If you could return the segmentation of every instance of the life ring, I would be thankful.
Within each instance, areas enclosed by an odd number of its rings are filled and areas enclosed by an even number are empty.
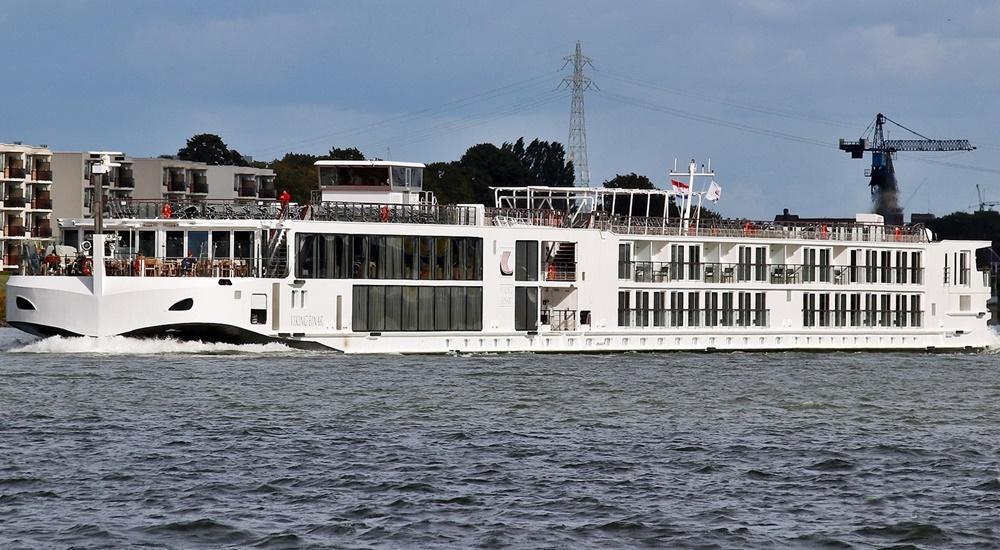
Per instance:
[[[897,226],[894,231],[894,236],[896,241],[900,241],[902,236],[902,232],[900,227]]]
[[[555,264],[549,262],[547,269],[547,279],[545,280],[551,281],[556,279],[557,274],[557,270]]]
[[[169,203],[165,203],[161,209],[161,213],[163,218],[171,218],[173,213],[172,207]]]
[[[744,228],[744,235],[747,236],[753,236],[755,227],[753,223],[749,221],[745,223]]]
[[[389,221],[390,213],[389,208],[386,206],[382,206],[380,210],[380,218],[382,222],[387,222]]]
[[[826,224],[822,224],[820,234],[821,232],[821,238],[825,240],[826,239],[828,238],[828,229]]]
[[[92,276],[92,262],[89,258],[83,262],[82,270],[83,276]]]

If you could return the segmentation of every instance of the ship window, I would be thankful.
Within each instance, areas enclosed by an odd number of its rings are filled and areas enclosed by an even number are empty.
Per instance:
[[[208,231],[189,231],[187,235],[187,253],[196,257],[206,257],[208,253]]]
[[[231,234],[227,231],[212,231],[212,257],[220,259],[229,258],[230,256],[230,242]]]
[[[463,280],[482,280],[482,239],[469,237],[424,237],[298,233],[296,237],[296,276],[300,278]]]
[[[515,330],[522,331],[532,331],[537,330],[538,308],[538,289],[534,287],[515,287]],[[536,249],[537,251],[537,242],[535,242]]]
[[[356,285],[353,290],[352,320],[353,330],[359,332],[426,331],[461,331],[482,329],[482,289],[478,287],[444,287],[383,285]]]
[[[169,307],[168,311],[187,311],[193,308],[193,298],[186,298],[175,303]]]
[[[253,242],[254,244],[253,232],[249,231],[235,231],[233,234],[233,257],[235,258],[248,259],[253,257]]]
[[[157,257],[155,244],[156,236],[154,231],[138,231],[138,252],[147,257]]]
[[[538,281],[538,264],[539,258],[538,245],[538,241],[519,241],[515,242],[515,280],[520,281]]]
[[[184,256],[184,231],[166,231],[166,258],[179,258]]]

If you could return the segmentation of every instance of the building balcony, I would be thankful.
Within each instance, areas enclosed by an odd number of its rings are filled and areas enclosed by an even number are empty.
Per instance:
[[[49,226],[37,226],[32,231],[32,236],[40,238],[51,238],[53,234],[52,228]]]
[[[262,188],[259,192],[258,197],[262,199],[275,199],[277,196],[276,189],[272,187],[273,188]]]
[[[9,208],[24,208],[26,204],[25,198],[22,196],[11,196],[4,199],[4,207]]]
[[[52,210],[52,202],[51,198],[36,198],[33,204],[33,209],[38,210]]]
[[[33,180],[38,181],[52,181],[52,171],[47,169],[45,170],[36,170],[33,175]]]
[[[26,172],[24,168],[16,167],[6,167],[5,174],[6,178],[11,179],[24,179],[26,176]]]
[[[131,189],[135,188],[135,181],[133,176],[129,175],[120,175],[116,183],[116,187],[120,188]]]
[[[173,193],[186,193],[188,189],[187,183],[182,180],[171,180],[168,185],[168,192]]]
[[[8,226],[5,228],[4,235],[8,237],[23,237],[26,233],[24,225],[14,225],[12,226]]]
[[[197,194],[209,194],[209,186],[207,182],[203,182],[195,181],[192,187],[192,193]]]
[[[239,197],[255,198],[257,196],[257,192],[256,185],[252,184],[244,184],[239,187]]]

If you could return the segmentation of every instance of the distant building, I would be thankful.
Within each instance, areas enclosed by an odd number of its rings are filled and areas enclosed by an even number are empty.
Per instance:
[[[53,204],[51,190],[53,185],[52,152],[45,146],[29,146],[15,143],[11,144],[0,144],[0,209],[2,233],[0,237],[0,250],[3,254],[0,269],[9,270],[18,269],[23,259],[26,244],[45,245],[53,238],[51,220]]]
[[[203,163],[167,158],[137,158],[132,160],[136,178],[135,199],[156,200],[166,199],[175,202],[186,202],[204,200],[258,201],[277,199],[274,170],[249,167],[227,166],[214,166]]]
[[[104,155],[111,157],[112,161],[121,165],[112,169],[104,186],[105,197],[109,199],[127,199],[132,198],[136,182],[132,167],[132,161],[121,152],[107,151],[91,151],[87,152],[56,152],[53,156],[54,187],[53,194],[54,215],[56,219],[92,217],[95,189],[91,166],[100,162]]]
[[[930,222],[937,218],[933,213],[911,213],[911,217],[910,224],[921,224],[925,225]]]
[[[119,166],[112,169],[104,186],[105,200],[110,201],[144,200],[167,201],[176,205],[204,200],[223,200],[239,202],[276,200],[275,175],[273,170],[248,167],[226,166],[211,166],[204,163],[167,158],[131,158],[121,152],[89,151],[85,152],[58,152],[53,155],[54,186],[52,203],[56,219],[93,217],[95,189],[91,166],[101,161],[102,156],[107,155]]]

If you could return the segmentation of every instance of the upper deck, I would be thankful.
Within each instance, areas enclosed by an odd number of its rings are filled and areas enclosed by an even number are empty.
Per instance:
[[[315,200],[307,205],[290,204],[285,207],[275,202],[241,202],[208,200],[184,201],[113,199],[106,202],[105,217],[109,220],[268,220],[291,219],[338,222],[419,224],[508,227],[530,226],[584,230],[600,230],[627,236],[670,236],[711,238],[827,240],[831,241],[924,243],[930,240],[930,233],[921,225],[889,226],[877,221],[838,222],[753,220],[689,220],[651,215],[630,215],[617,206],[618,196],[633,203],[638,196],[647,200],[657,195],[657,190],[585,190],[601,200],[580,201],[579,197],[550,197],[541,204],[499,200],[497,206],[467,205],[441,205],[431,201],[399,203]]]

